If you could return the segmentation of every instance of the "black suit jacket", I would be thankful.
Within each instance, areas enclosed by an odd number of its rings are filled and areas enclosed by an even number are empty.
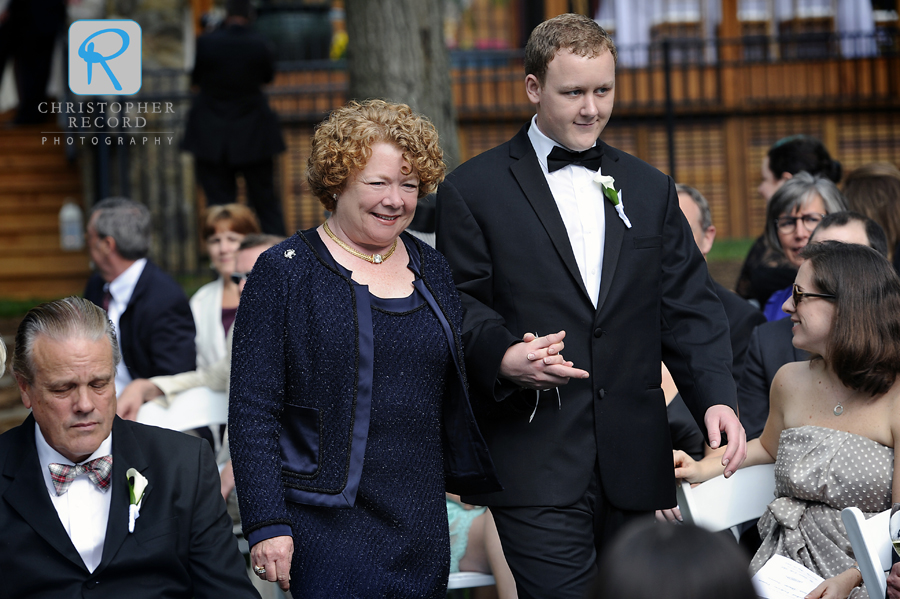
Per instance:
[[[196,369],[195,325],[188,300],[182,288],[165,272],[148,260],[142,273],[136,284],[130,300],[119,321],[120,343],[122,350],[122,357],[133,379],[176,374]],[[96,272],[88,281],[84,297],[102,308],[105,281]]]
[[[714,404],[736,405],[727,322],[702,259],[679,207],[672,180],[645,163],[603,143],[602,173],[613,176],[633,227],[627,230],[610,203],[605,201],[606,234],[598,308],[593,308],[578,269],[567,233],[524,126],[512,140],[465,163],[448,176],[439,189],[437,203],[437,245],[449,260],[466,313],[462,327],[473,403],[505,491],[466,499],[470,502],[489,505],[569,505],[584,494],[596,463],[605,493],[617,509],[646,510],[675,506],[670,439],[659,362],[668,366],[695,419],[701,422],[706,410]],[[529,422],[536,394],[496,381],[504,352],[527,332],[546,334],[566,330],[564,357],[592,374],[589,380],[573,380],[560,388],[561,410],[554,390],[543,393],[534,421]]]
[[[199,86],[200,92],[194,99],[188,116],[182,148],[194,154],[199,160],[236,166],[264,161],[285,150],[278,120],[261,88],[274,78],[274,55],[265,39],[247,26],[230,25],[198,38],[192,84]]]
[[[42,476],[34,438],[34,419],[30,415],[22,425],[0,436],[0,560],[6,572],[0,587],[0,599],[82,597],[147,599],[170,598],[259,598],[249,581],[219,489],[219,480],[212,452],[205,441],[184,434],[116,419],[113,426],[113,463],[110,512],[101,562],[92,574],[88,571],[60,521]],[[140,471],[149,481],[133,534],[128,532],[129,490],[125,472],[132,467]]]
[[[775,374],[785,364],[809,359],[808,353],[792,346],[792,321],[786,318],[781,320],[764,323],[754,329],[751,335],[744,364],[744,371],[738,386],[738,394],[739,416],[749,439],[758,438],[762,432],[768,416],[770,387]]]
[[[743,371],[745,358],[751,334],[755,327],[766,322],[765,315],[746,300],[717,282],[713,281],[715,291],[724,308],[729,326],[733,358],[732,367],[732,373],[736,383],[741,379]]]

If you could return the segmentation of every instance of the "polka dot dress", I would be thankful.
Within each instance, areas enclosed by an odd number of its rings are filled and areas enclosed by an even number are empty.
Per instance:
[[[869,517],[891,507],[891,484],[893,469],[893,449],[862,436],[817,426],[805,426],[784,430],[781,435],[775,467],[776,497],[758,524],[763,543],[750,564],[753,575],[774,553],[789,557],[825,578],[839,574],[854,565],[853,553],[839,514],[844,507],[856,506]],[[854,599],[868,597],[863,589],[854,595]]]

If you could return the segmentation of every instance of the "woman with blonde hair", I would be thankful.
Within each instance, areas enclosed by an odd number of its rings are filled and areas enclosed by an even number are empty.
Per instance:
[[[241,514],[255,573],[305,599],[338,597],[445,598],[450,556],[445,490],[459,494],[500,488],[468,401],[460,332],[462,308],[447,263],[438,252],[404,232],[413,217],[418,200],[434,190],[445,174],[442,154],[434,125],[405,105],[373,100],[337,108],[315,131],[308,166],[308,185],[331,215],[320,227],[301,232],[262,254],[247,279],[235,328],[229,425],[232,456]]]

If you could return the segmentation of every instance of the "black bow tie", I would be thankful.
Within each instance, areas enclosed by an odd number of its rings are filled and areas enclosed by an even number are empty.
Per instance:
[[[559,146],[554,146],[547,158],[548,172],[552,173],[570,164],[579,165],[594,171],[598,171],[601,165],[602,151],[599,146],[595,146],[584,151],[580,152],[571,152]]]

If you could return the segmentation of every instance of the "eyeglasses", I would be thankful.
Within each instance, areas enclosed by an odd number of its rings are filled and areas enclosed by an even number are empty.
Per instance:
[[[813,298],[836,299],[837,296],[832,294],[827,294],[807,292],[802,292],[797,284],[794,284],[792,288],[792,298],[795,308],[799,305],[803,298],[808,297]]]
[[[230,277],[232,281],[235,285],[240,285],[241,281],[246,280],[252,271],[248,271],[243,273],[237,272],[231,273]]]
[[[825,215],[817,213],[813,213],[795,217],[787,216],[778,217],[774,220],[779,232],[787,234],[792,233],[796,230],[797,221],[801,221],[808,232],[813,232]]]

